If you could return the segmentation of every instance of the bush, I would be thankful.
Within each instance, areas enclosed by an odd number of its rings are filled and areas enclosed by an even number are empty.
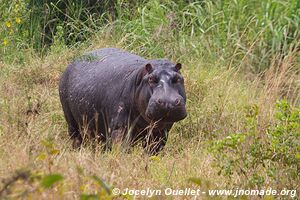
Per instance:
[[[300,164],[300,107],[293,107],[285,101],[279,101],[276,105],[275,121],[269,125],[263,133],[259,131],[257,116],[258,116],[258,107],[252,106],[246,117],[248,131],[243,133],[234,133],[223,139],[212,142],[211,152],[212,152],[218,164],[220,170],[219,173],[227,177],[233,177],[236,173],[244,177],[246,181],[244,186],[259,187],[263,185],[269,185],[279,187],[288,187],[295,188],[299,182]]]

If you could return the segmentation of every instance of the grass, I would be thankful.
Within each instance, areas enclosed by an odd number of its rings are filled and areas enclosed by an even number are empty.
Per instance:
[[[297,1],[284,2],[274,1],[256,1],[252,4],[247,1],[228,1],[181,3],[151,1],[140,5],[134,5],[135,10],[130,10],[130,4],[118,4],[115,9],[117,19],[113,22],[104,24],[96,33],[91,34],[95,29],[90,28],[85,42],[67,45],[63,24],[59,25],[53,35],[53,44],[43,56],[35,49],[30,48],[31,44],[15,46],[11,44],[0,47],[2,54],[0,58],[0,165],[0,198],[11,199],[86,199],[91,198],[112,199],[106,187],[150,189],[179,188],[199,188],[204,191],[209,189],[242,188],[261,189],[271,187],[278,190],[285,188],[299,190],[299,125],[300,81],[299,70],[299,38],[297,13],[300,9]],[[186,87],[188,117],[175,125],[170,134],[170,138],[164,151],[158,157],[147,157],[139,146],[131,153],[125,153],[116,148],[109,152],[103,153],[88,146],[78,151],[72,150],[58,95],[58,84],[59,78],[68,63],[88,51],[104,47],[118,47],[149,58],[165,57],[182,63]],[[76,18],[73,24],[71,18],[68,25],[84,24]],[[215,199],[216,197],[203,196],[204,199]],[[178,195],[175,199],[185,199]],[[126,195],[127,200],[134,198]]]

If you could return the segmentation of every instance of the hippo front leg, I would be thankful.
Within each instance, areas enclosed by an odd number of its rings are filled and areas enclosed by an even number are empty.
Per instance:
[[[143,146],[146,152],[151,155],[157,155],[164,147],[167,141],[168,135],[168,130],[153,130],[149,131],[145,138],[143,142]]]
[[[118,106],[118,108],[115,117],[113,117],[111,124],[111,131],[112,129],[110,136],[111,136],[110,141],[112,146],[113,145],[122,146],[124,142],[125,135],[127,132],[127,128],[128,120],[129,116],[127,111],[124,108],[124,103],[120,102]]]
[[[125,135],[126,129],[126,127],[120,127],[117,129],[113,130],[111,134],[111,138],[112,144],[121,144]]]

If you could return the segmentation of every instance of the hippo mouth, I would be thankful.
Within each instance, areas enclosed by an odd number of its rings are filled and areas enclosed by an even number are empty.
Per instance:
[[[154,110],[154,112],[148,111],[147,109],[146,114],[148,121],[152,121],[167,122],[176,122],[184,119],[185,117],[186,119],[187,113],[185,107],[182,107],[178,108],[170,110]]]

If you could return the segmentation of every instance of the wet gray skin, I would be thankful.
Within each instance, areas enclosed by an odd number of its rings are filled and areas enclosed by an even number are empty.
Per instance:
[[[181,65],[180,63],[175,64],[166,59],[148,60],[136,55],[114,48],[105,48],[90,52],[76,60],[67,67],[61,78],[60,82],[59,91],[61,103],[68,126],[69,133],[73,141],[73,146],[76,147],[80,146],[82,142],[82,134],[83,130],[87,131],[89,136],[98,140],[103,143],[106,148],[110,148],[111,142],[117,143],[126,140],[127,144],[133,145],[142,140],[145,149],[151,154],[156,154],[163,148],[166,143],[169,131],[174,123],[185,118],[187,114],[185,108],[186,98],[184,86],[184,79],[180,73]]]

